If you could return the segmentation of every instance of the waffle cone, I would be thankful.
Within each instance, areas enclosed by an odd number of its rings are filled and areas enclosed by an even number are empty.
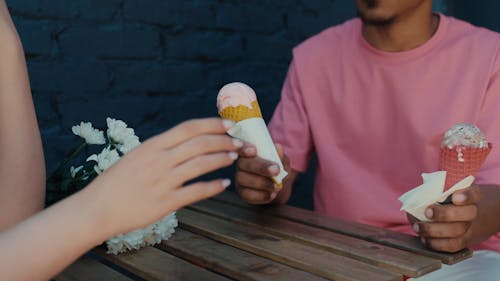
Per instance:
[[[250,108],[244,105],[240,105],[236,107],[227,107],[220,111],[219,110],[219,115],[223,118],[231,120],[235,122],[239,122],[239,121],[251,118],[259,117],[262,118],[262,114],[259,105],[257,101],[251,102],[252,108]]]
[[[462,147],[461,151],[463,155],[463,162],[459,161],[458,150],[457,148],[451,148],[445,147],[440,149],[440,170],[447,171],[444,191],[447,190],[461,180],[470,175],[475,176],[486,159],[492,148],[492,146],[489,142],[488,148],[478,148]]]

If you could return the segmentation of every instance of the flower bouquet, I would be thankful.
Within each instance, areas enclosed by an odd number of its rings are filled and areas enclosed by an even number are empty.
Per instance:
[[[83,139],[82,143],[73,150],[60,164],[47,180],[48,193],[48,203],[50,204],[61,199],[66,196],[83,188],[96,177],[114,164],[124,155],[132,150],[140,144],[140,140],[135,134],[134,130],[128,127],[125,122],[110,118],[106,118],[107,128],[106,132],[107,138],[104,135],[104,131],[94,128],[90,122],[82,122],[78,125],[72,126],[72,132]],[[156,222],[144,228],[135,230],[128,233],[118,235],[107,240],[108,253],[116,254],[146,246],[158,244],[163,240],[168,239],[174,232],[177,225],[177,220],[174,212]],[[105,145],[101,152],[89,156],[83,161],[80,155],[91,145]],[[81,165],[73,166],[72,163],[80,161],[85,162]]]

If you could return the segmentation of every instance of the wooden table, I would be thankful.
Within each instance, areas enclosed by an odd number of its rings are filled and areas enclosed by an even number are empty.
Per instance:
[[[472,252],[467,249],[453,254],[441,253],[428,250],[422,247],[417,238],[371,226],[326,217],[310,211],[287,206],[266,207],[246,205],[234,193],[226,192],[212,199],[201,202],[178,211],[179,226],[172,237],[156,247],[150,247],[117,256],[106,254],[104,248],[96,248],[70,266],[58,276],[56,280],[211,280],[365,280],[402,280],[406,277],[417,277],[440,268],[442,263],[453,264],[471,256]]]

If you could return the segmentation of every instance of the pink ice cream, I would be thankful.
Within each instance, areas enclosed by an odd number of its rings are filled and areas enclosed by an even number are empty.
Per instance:
[[[257,101],[256,95],[253,89],[247,85],[243,83],[239,82],[234,82],[228,84],[221,88],[218,94],[217,99],[217,107],[219,112],[228,107],[236,107],[242,105],[252,108],[251,103]]]

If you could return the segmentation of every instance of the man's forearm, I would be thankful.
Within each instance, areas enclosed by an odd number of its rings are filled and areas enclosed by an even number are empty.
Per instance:
[[[499,231],[500,231],[500,186],[490,185],[481,185],[480,188],[481,188],[482,198],[478,205],[478,217],[476,221],[472,224],[472,233],[471,244],[479,243],[487,239],[492,235]]]

